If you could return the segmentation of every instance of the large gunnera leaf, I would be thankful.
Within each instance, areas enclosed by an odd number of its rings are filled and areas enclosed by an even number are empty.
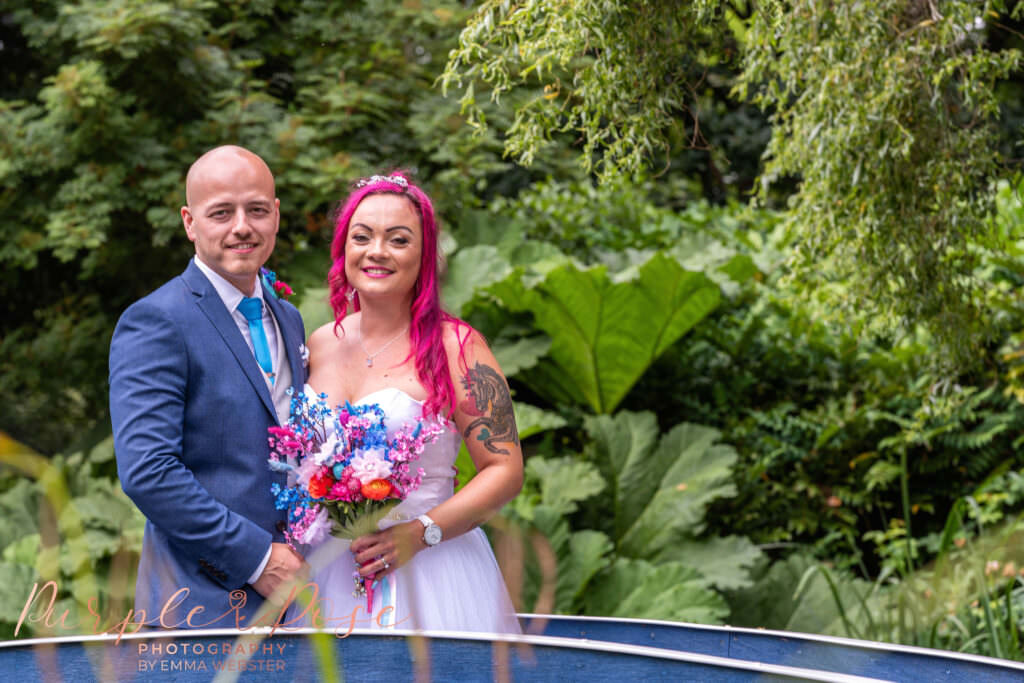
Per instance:
[[[663,547],[656,556],[658,561],[676,561],[691,567],[699,568],[710,584],[720,590],[732,590],[741,589],[752,585],[751,572],[761,564],[765,554],[745,536],[728,536],[697,540],[693,539]]]
[[[556,400],[569,400],[589,406],[594,413],[610,413],[655,359],[718,305],[720,289],[703,274],[685,270],[672,258],[662,253],[657,253],[642,265],[611,277],[604,266],[581,269],[571,263],[559,266],[533,285],[525,284],[521,269],[487,289],[512,311],[532,311],[537,325],[553,340],[549,356],[538,365],[536,387],[541,387]]]
[[[522,440],[543,432],[564,427],[567,423],[565,419],[556,413],[523,403],[514,400],[513,405],[518,434]]]
[[[608,557],[614,548],[611,542],[602,532],[590,530],[572,532],[562,512],[546,505],[539,505],[533,509],[529,541],[524,571],[523,602],[526,609],[531,610],[546,606],[543,600],[537,599],[544,592],[554,587],[554,599],[548,608],[557,613],[572,613],[577,605],[589,592],[588,586],[593,576],[608,564]]]
[[[696,570],[678,563],[652,564],[643,560],[633,560],[620,557],[591,581],[585,596],[586,614],[636,618],[660,619],[713,624],[722,623],[729,613],[728,606],[720,595],[707,588],[705,578]]]
[[[553,245],[539,241],[523,240],[506,244],[476,244],[458,250],[450,261],[443,288],[443,300],[447,310],[458,316],[462,316],[465,305],[473,299],[477,292],[508,276],[514,267],[520,266],[533,277],[542,276],[553,268],[566,262],[568,258]]]
[[[554,599],[549,608],[561,613],[571,612],[579,602],[591,577],[608,563],[607,556],[613,551],[613,543],[604,533],[592,530],[571,531],[566,516],[577,510],[577,503],[601,492],[606,485],[594,465],[567,457],[554,459],[535,456],[527,460],[523,492],[505,508],[505,516],[527,531],[529,541],[524,550],[524,582],[522,593],[526,609],[533,609],[543,591],[554,589]]]
[[[615,536],[620,554],[637,558],[652,558],[674,544],[690,539],[703,531],[706,504],[715,498],[735,495],[735,488],[730,479],[730,469],[738,456],[731,446],[717,443],[721,433],[710,427],[688,423],[679,424],[657,441],[657,422],[652,414],[623,411],[613,416],[599,416],[588,419],[584,424],[594,443],[594,456],[614,492]]]
[[[511,270],[511,266],[494,245],[474,245],[459,250],[451,260],[449,266],[443,289],[443,300],[447,309],[456,316],[461,315],[463,306],[472,299],[477,289],[506,277]]]
[[[551,344],[550,340],[543,336],[538,337],[522,337],[510,342],[496,340],[491,348],[500,367],[507,378],[516,375],[522,370],[534,367],[540,358],[546,354],[550,348]]]

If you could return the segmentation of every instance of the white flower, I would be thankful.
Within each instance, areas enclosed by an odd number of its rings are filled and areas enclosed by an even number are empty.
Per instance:
[[[320,507],[317,515],[298,539],[302,544],[311,545],[317,544],[324,540],[329,535],[331,528],[331,522],[325,507]]]
[[[339,445],[340,441],[336,433],[332,433],[322,445],[318,451],[312,457],[313,462],[318,466],[326,464],[328,459],[335,455]]]
[[[300,486],[308,490],[309,483],[313,475],[320,471],[320,466],[315,463],[312,458],[305,458],[295,471],[295,482]]]
[[[385,460],[385,451],[381,449],[366,449],[358,452],[352,459],[349,464],[352,469],[352,474],[362,483],[367,483],[376,479],[386,479],[391,475],[392,469],[391,464]]]

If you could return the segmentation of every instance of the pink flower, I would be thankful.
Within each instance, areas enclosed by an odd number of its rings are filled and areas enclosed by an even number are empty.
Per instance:
[[[364,482],[369,482],[379,479],[386,479],[391,476],[392,470],[391,464],[385,460],[385,452],[381,449],[369,449],[361,451],[351,459],[350,465],[353,476]]]
[[[351,490],[348,482],[344,481],[338,481],[333,485],[328,493],[328,500],[337,501],[342,501],[347,502],[351,500]]]

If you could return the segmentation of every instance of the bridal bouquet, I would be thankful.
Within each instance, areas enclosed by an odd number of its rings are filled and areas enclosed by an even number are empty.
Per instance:
[[[347,402],[336,410],[329,409],[324,393],[313,400],[305,392],[292,398],[290,419],[285,427],[269,427],[270,468],[289,474],[287,486],[272,485],[276,508],[288,511],[285,535],[290,544],[317,544],[330,534],[350,540],[378,531],[377,524],[391,509],[420,486],[424,472],[422,468],[411,469],[426,444],[434,442],[445,429],[441,424],[420,419],[404,426],[388,441],[382,409],[376,404],[353,406]]]

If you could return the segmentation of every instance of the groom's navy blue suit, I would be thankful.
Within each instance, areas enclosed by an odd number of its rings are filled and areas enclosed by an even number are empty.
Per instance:
[[[123,488],[147,518],[135,597],[136,613],[143,609],[148,624],[181,627],[234,627],[237,610],[246,627],[264,599],[246,583],[262,561],[272,541],[283,542],[284,512],[275,510],[270,489],[272,482],[284,483],[284,477],[268,469],[267,427],[279,423],[272,398],[254,355],[214,287],[193,261],[184,273],[126,309],[116,328],[110,351],[111,410],[119,475]],[[278,299],[264,286],[263,295],[279,326],[295,390],[300,392],[306,378],[300,352],[306,334],[297,308]],[[229,593],[244,590],[246,605],[232,612]],[[174,593],[188,588],[187,597],[175,599],[162,624],[157,620]],[[204,607],[188,624],[182,623],[193,607]]]

